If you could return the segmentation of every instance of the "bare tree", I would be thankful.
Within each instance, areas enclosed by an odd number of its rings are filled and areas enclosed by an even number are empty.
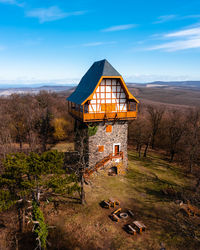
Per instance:
[[[190,110],[188,115],[187,118],[187,127],[185,139],[185,155],[187,156],[187,160],[189,168],[189,173],[192,173],[193,171],[193,165],[198,163],[200,148],[200,111],[198,110]]]
[[[46,108],[41,115],[41,116],[37,123],[36,127],[42,146],[42,150],[44,153],[47,149],[47,144],[49,140],[49,139],[53,137],[53,131],[54,131],[53,127],[51,123],[53,116],[49,109],[47,108]]]
[[[8,115],[5,111],[6,109],[5,104],[1,104],[3,105],[0,105],[0,150],[1,154],[5,159],[6,154],[11,150],[11,144],[12,140],[11,136],[10,127],[11,120],[9,114]]]
[[[136,145],[136,149],[139,155],[140,158],[141,154],[141,150],[143,145],[143,120],[140,118],[138,119],[132,123],[129,127],[129,138],[130,144],[135,145]]]
[[[76,164],[73,168],[72,166],[72,171],[74,171],[80,181],[80,187],[81,185],[80,192],[80,198],[81,204],[86,204],[86,198],[84,186],[86,181],[85,178],[85,174],[87,166],[88,156],[89,158],[88,147],[88,128],[85,124],[79,123],[76,120],[75,125],[75,149],[77,153],[77,159]]]
[[[147,157],[147,154],[150,143],[152,139],[152,132],[148,123],[149,122],[145,123],[145,125],[143,131],[143,140],[145,147],[143,155],[143,157]]]
[[[166,118],[165,122],[166,128],[165,126],[166,137],[166,141],[167,143],[166,148],[168,148],[170,155],[170,161],[171,163],[174,159],[175,154],[177,154],[181,149],[182,148],[181,139],[183,139],[183,136],[185,132],[186,126],[186,122],[184,118],[180,112],[178,111],[171,111],[167,118]]]
[[[25,100],[18,95],[17,96],[16,94],[11,96],[8,108],[8,111],[10,115],[12,120],[11,123],[11,128],[12,134],[15,140],[19,143],[20,147],[20,150],[22,150],[23,146],[24,141],[25,142],[27,134],[27,121],[26,117],[28,112],[27,104]]]
[[[147,107],[148,119],[150,123],[151,131],[151,146],[153,150],[155,146],[155,137],[157,133],[160,128],[160,126],[163,116],[164,112],[164,108],[162,108],[154,106],[149,106]]]

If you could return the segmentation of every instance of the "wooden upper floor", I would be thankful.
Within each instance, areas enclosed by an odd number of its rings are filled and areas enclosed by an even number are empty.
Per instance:
[[[137,118],[137,109],[138,101],[129,91],[121,75],[116,75],[120,73],[113,71],[113,68],[109,69],[115,75],[111,76],[107,75],[109,70],[106,71],[106,75],[100,75],[100,80],[98,77],[92,81],[90,76],[89,78],[86,72],[86,79],[83,78],[77,88],[68,99],[68,109],[70,114],[76,119],[78,119],[84,122],[88,122],[119,119],[120,120],[131,120]],[[113,67],[110,65],[109,63],[109,67]],[[94,83],[96,79],[96,85]]]

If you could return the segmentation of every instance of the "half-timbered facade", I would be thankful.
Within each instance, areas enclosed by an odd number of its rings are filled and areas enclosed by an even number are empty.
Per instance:
[[[126,112],[128,111],[127,107],[128,105],[125,92],[121,84],[120,79],[104,78],[99,85],[96,90],[90,102],[89,103],[88,109],[89,113],[93,113],[118,112]]]
[[[122,160],[125,166],[127,165],[127,140],[128,120],[136,119],[137,115],[137,109],[138,101],[129,91],[122,77],[105,59],[94,63],[81,80],[75,91],[67,98],[69,112],[75,119],[75,125],[76,136],[75,149],[79,150],[80,142],[82,134],[88,134],[88,138],[85,141],[85,148],[87,152],[86,161],[89,169],[94,168],[98,164],[106,159],[111,161],[118,162]],[[96,133],[91,136],[86,132],[93,126],[98,127]]]

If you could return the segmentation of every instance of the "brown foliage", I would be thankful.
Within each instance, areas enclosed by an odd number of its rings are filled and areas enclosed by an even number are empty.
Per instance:
[[[62,126],[62,132],[65,138],[62,137],[62,139],[67,139],[72,140],[73,136],[73,131],[72,120],[68,113],[65,97],[52,93],[45,92],[41,92],[37,95],[13,95],[9,97],[5,98],[0,98],[0,150],[1,156],[5,157],[6,153],[16,152],[17,150],[24,151],[36,151],[40,150],[45,151],[48,144],[52,144],[56,140],[61,138],[55,138],[56,127],[56,123],[53,122],[53,119],[56,120],[62,119],[66,121],[64,126]],[[18,143],[19,147],[15,147]]]
[[[136,146],[136,148],[140,157],[142,148],[144,148],[144,158],[147,154],[147,150],[150,144],[154,150],[164,150],[166,154],[171,162],[175,160],[180,162],[184,165],[188,165],[188,172],[192,173],[193,166],[200,166],[200,159],[199,155],[200,149],[200,110],[196,109],[187,109],[183,110],[177,109],[173,109],[167,110],[162,107],[150,106],[145,106],[141,105],[140,111],[137,120],[131,123],[129,127],[129,143]]]

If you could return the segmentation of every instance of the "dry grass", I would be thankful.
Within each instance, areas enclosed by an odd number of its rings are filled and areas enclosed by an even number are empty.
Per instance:
[[[162,189],[169,186],[173,186],[175,190],[190,192],[190,187],[192,179],[186,178],[178,166],[170,164],[163,160],[158,156],[153,154],[145,160],[137,158],[135,152],[129,152],[129,169],[126,176],[118,176],[114,177],[98,174],[92,178],[92,184],[86,186],[86,191],[87,205],[83,206],[71,203],[60,206],[58,214],[50,214],[46,217],[51,225],[56,225],[58,228],[50,233],[50,240],[54,238],[57,245],[52,245],[51,249],[149,249],[159,249],[162,242],[167,249],[198,249],[198,245],[200,244],[200,240],[197,229],[200,222],[199,217],[195,218],[194,217],[188,218],[180,212],[179,206],[174,203],[174,200],[167,197],[162,193]],[[119,199],[123,208],[129,208],[133,210],[135,214],[135,219],[143,221],[148,229],[146,233],[134,237],[127,234],[123,229],[123,225],[127,223],[124,220],[118,223],[112,222],[109,217],[112,210],[108,210],[101,208],[99,203],[103,200],[111,197],[115,197]]]
[[[58,143],[50,149],[53,150],[58,150],[60,152],[64,152],[73,151],[74,149],[74,143],[72,142],[73,143],[65,142],[62,142]]]
[[[60,204],[56,211],[52,203],[47,204],[43,203],[41,207],[43,209],[46,221],[51,226],[56,227],[49,229],[49,240],[50,244],[48,249],[84,249],[120,249],[124,250],[131,249],[139,249],[144,250],[161,248],[161,242],[168,250],[181,249],[194,250],[199,249],[200,243],[200,232],[199,228],[200,222],[200,217],[188,217],[181,213],[179,205],[175,205],[173,197],[169,197],[163,194],[162,189],[170,186],[176,190],[192,196],[191,187],[194,183],[192,176],[188,177],[183,174],[181,166],[170,164],[152,151],[147,159],[139,159],[134,151],[129,151],[129,165],[127,174],[124,176],[106,176],[105,172],[96,174],[91,181],[91,185],[85,185],[87,205],[83,206],[79,204],[78,197],[69,197]],[[100,205],[101,201],[110,197],[117,198],[121,203],[123,209],[131,209],[135,215],[135,219],[128,219],[129,221],[136,220],[141,220],[147,227],[147,231],[140,235],[133,236],[126,233],[123,228],[127,221],[113,222],[108,216],[114,209],[103,209]],[[0,248],[11,249],[6,245],[6,232],[11,232],[10,224],[11,226],[10,217],[5,214],[2,222],[7,227],[1,229]],[[31,235],[26,234],[20,242],[20,249],[35,249],[30,243]],[[24,240],[28,240],[26,244]],[[66,145],[62,147],[66,148]]]

